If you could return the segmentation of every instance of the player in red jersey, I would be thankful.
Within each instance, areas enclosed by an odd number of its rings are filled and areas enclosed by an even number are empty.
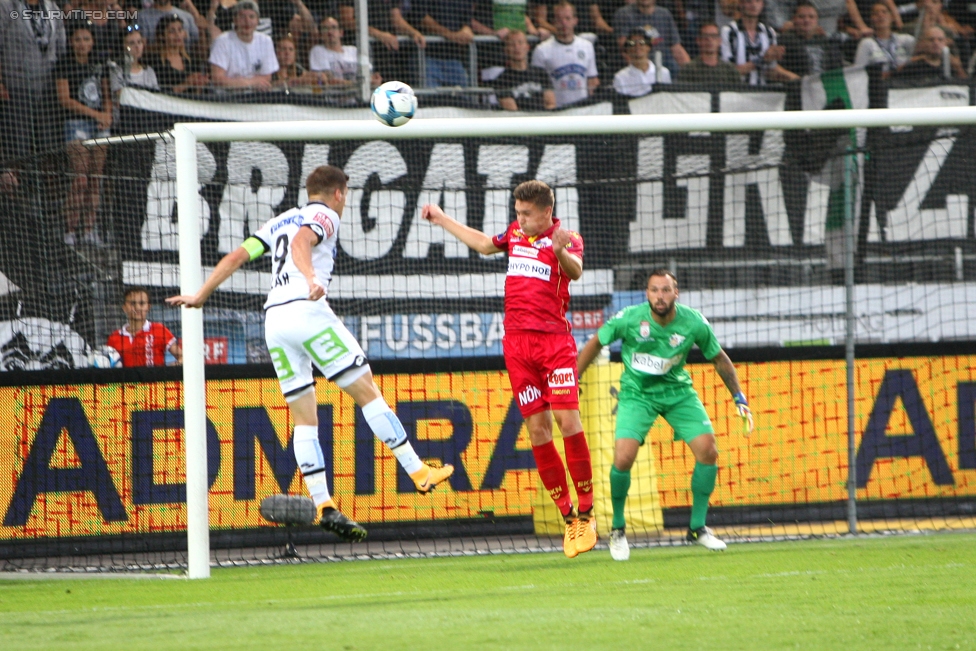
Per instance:
[[[176,359],[176,364],[182,364],[182,349],[177,339],[165,325],[147,320],[150,305],[148,291],[141,287],[131,287],[125,293],[122,307],[128,319],[128,323],[110,335],[107,344],[119,352],[124,367],[153,366],[163,366],[165,362],[165,353],[167,349]]]
[[[592,466],[579,412],[576,346],[566,315],[569,303],[569,282],[582,276],[583,241],[580,234],[562,229],[559,220],[553,218],[554,195],[549,186],[540,181],[527,181],[517,186],[513,192],[517,219],[504,232],[493,237],[456,221],[436,205],[424,205],[422,218],[445,229],[474,251],[484,254],[508,252],[509,260],[505,286],[504,355],[512,388],[528,430],[540,478],[565,519],[564,553],[571,558],[594,547],[597,541],[596,522],[593,516]],[[553,419],[563,433],[566,458],[565,467],[552,438]],[[574,483],[578,499],[578,513],[574,510],[566,478],[566,465]]]

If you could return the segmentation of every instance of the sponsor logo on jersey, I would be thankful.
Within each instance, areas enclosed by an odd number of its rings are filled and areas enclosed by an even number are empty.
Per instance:
[[[510,258],[507,273],[510,276],[520,276],[534,278],[549,282],[552,271],[551,266],[537,261],[524,258]]]
[[[313,220],[324,228],[327,238],[332,236],[335,231],[334,225],[330,217],[325,212],[318,212],[313,216]]]
[[[527,257],[534,258],[538,258],[539,252],[537,249],[520,245],[514,245],[510,250],[511,255]]]
[[[314,360],[322,366],[326,366],[337,361],[341,357],[349,354],[349,350],[337,332],[333,328],[329,327],[319,333],[303,343],[303,347],[310,353]]]
[[[650,323],[646,321],[642,321],[640,324],[639,333],[641,337],[646,338],[650,335]]]
[[[532,246],[537,249],[550,248],[552,247],[552,241],[550,237],[545,237],[532,242]]]
[[[668,358],[663,358],[648,354],[635,352],[632,356],[631,367],[633,370],[652,375],[665,375],[677,364],[681,361],[682,356],[678,355]]]
[[[518,398],[520,406],[525,406],[536,400],[542,396],[541,390],[531,384],[522,391],[518,393]]]
[[[574,369],[570,368],[559,368],[561,369],[556,369],[548,376],[548,384],[550,388],[555,388],[574,387],[576,383]]]
[[[669,343],[672,348],[676,348],[684,342],[686,338],[679,334],[675,333],[670,336]]]

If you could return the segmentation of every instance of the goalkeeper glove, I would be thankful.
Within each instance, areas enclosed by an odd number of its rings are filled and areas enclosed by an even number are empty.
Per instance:
[[[745,430],[747,436],[754,430],[754,420],[751,410],[748,405],[748,401],[743,393],[739,392],[732,397],[740,417],[743,419],[743,423]]]

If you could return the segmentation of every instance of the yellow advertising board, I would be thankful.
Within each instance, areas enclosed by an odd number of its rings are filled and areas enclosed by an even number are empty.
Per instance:
[[[0,540],[179,531],[185,528],[184,456],[180,382],[0,387]],[[455,477],[431,495],[418,495],[387,449],[374,438],[350,399],[325,380],[317,382],[320,428],[331,485],[343,511],[365,524],[465,520],[531,515],[547,502],[539,500],[531,450],[504,371],[377,376],[383,395],[401,418],[420,456],[456,464]],[[688,365],[693,381],[716,428],[720,453],[718,482],[711,504],[722,508],[833,503],[847,498],[848,458],[845,365],[840,359],[741,363],[737,368],[756,418],[756,431],[746,438],[723,383],[709,364]],[[976,496],[976,356],[858,359],[855,374],[858,500],[891,500]],[[208,380],[207,385],[211,525],[217,530],[264,526],[257,509],[262,498],[273,493],[304,493],[291,450],[288,410],[274,379]],[[660,510],[690,507],[689,483],[694,461],[686,445],[675,441],[663,420],[655,425],[638,460],[630,510],[645,520],[645,529],[660,529]],[[609,515],[608,488],[604,480],[611,461],[620,365],[607,365],[595,381],[588,373],[581,408],[594,462],[597,508]]]
[[[180,382],[0,388],[0,504],[4,514],[0,539],[178,531],[185,528],[185,475]],[[381,376],[376,379],[388,402],[399,414],[420,455],[456,464],[456,476],[429,495],[418,494],[391,454],[370,432],[351,399],[322,378],[317,382],[320,428],[333,493],[344,511],[361,523],[388,523],[531,515],[536,473],[527,439],[520,438],[521,420],[512,405],[507,375],[501,371],[452,374]],[[257,511],[262,498],[278,492],[305,493],[288,443],[292,432],[286,406],[275,379],[208,380],[207,399],[211,526],[216,529],[266,526]]]

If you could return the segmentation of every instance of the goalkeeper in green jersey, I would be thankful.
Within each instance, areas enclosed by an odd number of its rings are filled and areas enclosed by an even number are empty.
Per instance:
[[[630,552],[625,533],[624,507],[630,484],[630,470],[651,426],[660,414],[673,427],[675,440],[684,440],[694,453],[696,462],[691,481],[693,502],[687,540],[717,552],[727,547],[705,524],[708,503],[716,482],[718,453],[712,424],[684,366],[691,348],[697,344],[727,386],[748,434],[753,428],[753,418],[732,362],[721,348],[707,319],[698,311],[678,303],[678,283],[674,274],[664,268],[651,272],[646,291],[648,302],[625,308],[608,320],[580,351],[577,362],[580,377],[605,345],[622,339],[622,358],[625,368],[621,378],[616,421],[614,462],[610,472],[613,519],[609,547],[614,560],[627,560]]]

